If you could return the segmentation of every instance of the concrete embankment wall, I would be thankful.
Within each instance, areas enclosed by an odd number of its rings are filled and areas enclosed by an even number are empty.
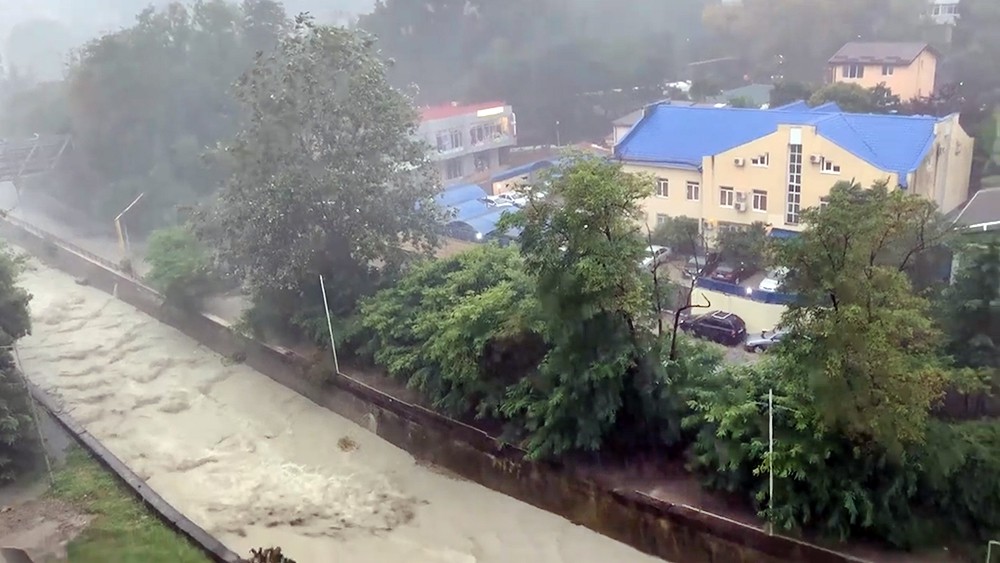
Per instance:
[[[0,220],[0,236],[22,247],[47,264],[84,279],[89,285],[110,293],[225,356],[239,356],[254,369],[315,402],[374,431],[380,437],[417,457],[502,493],[551,512],[648,553],[676,563],[772,563],[788,561],[816,563],[857,562],[857,559],[790,538],[769,535],[758,529],[687,506],[668,503],[633,490],[612,490],[576,475],[556,464],[528,462],[519,449],[501,443],[482,431],[444,417],[422,407],[401,401],[344,374],[332,375],[324,384],[306,376],[310,361],[293,353],[235,334],[224,320],[209,315],[184,313],[163,305],[161,296],[143,284],[115,270],[111,264],[35,228],[17,221]]]

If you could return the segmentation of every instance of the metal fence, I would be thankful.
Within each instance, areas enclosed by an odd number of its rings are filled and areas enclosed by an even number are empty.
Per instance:
[[[797,296],[792,294],[764,291],[731,283],[708,278],[700,277],[696,282],[696,286],[708,290],[744,298],[754,301],[767,304],[786,305],[796,302]]]

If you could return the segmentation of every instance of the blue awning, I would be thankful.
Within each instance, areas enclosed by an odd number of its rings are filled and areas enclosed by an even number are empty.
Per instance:
[[[449,207],[473,200],[477,200],[486,197],[486,193],[479,185],[473,184],[465,184],[448,188],[439,194],[436,198],[438,204],[443,207]]]

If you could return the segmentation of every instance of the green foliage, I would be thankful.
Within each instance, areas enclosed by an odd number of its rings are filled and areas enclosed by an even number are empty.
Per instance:
[[[441,260],[430,260],[418,265],[394,287],[381,292],[361,304],[360,322],[366,342],[364,346],[391,375],[406,381],[429,397],[435,407],[452,416],[478,415],[495,417],[510,385],[533,373],[545,349],[539,335],[538,306],[516,250],[487,245]]]
[[[776,83],[770,94],[769,107],[775,108],[789,104],[798,101],[808,101],[813,95],[814,91],[813,87],[806,83],[802,82],[782,80]]]
[[[340,28],[318,26],[300,17],[291,33],[282,39],[273,54],[261,58],[236,86],[236,94],[249,117],[225,151],[234,173],[224,187],[214,208],[199,220],[200,236],[218,249],[220,260],[247,286],[257,306],[264,304],[288,320],[294,313],[323,302],[318,291],[318,274],[323,274],[332,299],[332,314],[340,316],[353,312],[357,299],[375,290],[381,276],[376,264],[390,270],[407,259],[407,247],[427,251],[433,246],[441,215],[432,200],[438,189],[423,143],[414,139],[416,115],[408,100],[386,83],[384,63],[377,57],[371,38]]]
[[[36,444],[29,404],[30,399],[10,348],[20,338],[30,333],[31,327],[28,305],[32,295],[16,284],[22,265],[21,260],[15,257],[5,248],[0,245],[0,482],[9,482],[31,467],[35,461]]]
[[[736,264],[741,264],[751,271],[758,271],[767,264],[768,239],[765,224],[761,222],[755,222],[745,229],[721,231],[717,236],[717,245],[720,257],[724,261]]]
[[[818,90],[807,100],[811,106],[818,106],[830,102],[835,102],[844,111],[850,113],[887,113],[898,110],[901,105],[900,98],[892,93],[884,84],[869,88],[865,88],[857,84],[837,82],[826,86]]]
[[[940,308],[940,313],[947,338],[947,349],[959,366],[993,371],[1000,376],[1000,286],[997,282],[1000,278],[1000,237],[978,237],[974,235],[956,247],[960,269],[956,274],[954,284],[945,290]]]
[[[684,255],[694,255],[702,245],[698,219],[684,216],[670,217],[656,227],[651,236],[653,244],[668,247],[674,252]]]
[[[533,280],[540,303],[545,336],[550,345],[536,379],[523,381],[503,412],[508,418],[524,418],[528,433],[527,448],[533,457],[553,456],[576,450],[593,451],[606,447],[654,447],[662,444],[661,428],[670,424],[658,415],[658,399],[669,377],[659,359],[662,343],[649,329],[652,319],[650,278],[639,273],[638,266],[647,251],[639,228],[640,204],[652,191],[652,179],[625,173],[619,165],[595,158],[580,158],[552,175],[547,199],[531,201],[523,211],[503,218],[501,229],[511,226],[521,227],[520,246],[526,270]]]
[[[183,225],[154,231],[148,241],[147,261],[151,267],[146,277],[153,287],[163,293],[167,301],[177,306],[188,309],[199,309],[203,300],[214,288],[211,257],[201,243],[190,229]]]
[[[937,227],[934,203],[899,190],[889,191],[883,183],[868,189],[842,181],[832,188],[827,208],[804,210],[801,221],[809,228],[800,236],[785,242],[777,248],[777,262],[791,270],[785,284],[800,297],[785,313],[783,323],[804,338],[780,350],[805,372],[797,381],[805,388],[804,395],[823,398],[818,405],[825,422],[859,440],[872,440],[890,449],[921,441],[931,407],[940,399],[948,374],[936,357],[941,335],[929,317],[929,301],[914,293],[905,271],[916,255],[940,244],[943,234]]]
[[[173,222],[177,204],[191,204],[207,197],[223,177],[217,164],[202,159],[202,153],[235,131],[240,111],[229,91],[234,80],[252,63],[257,50],[269,50],[277,36],[265,37],[259,30],[270,27],[277,34],[286,21],[283,11],[258,9],[265,5],[279,6],[268,0],[256,0],[239,4],[218,0],[201,0],[188,4],[174,2],[160,9],[146,8],[135,18],[135,24],[86,43],[70,62],[64,86],[68,107],[63,111],[64,100],[54,99],[53,114],[68,113],[74,145],[72,165],[63,172],[63,197],[102,221],[113,217],[141,192],[147,196],[129,215],[140,229],[151,229]],[[41,124],[23,123],[21,129],[42,130],[52,118],[45,112],[36,112],[43,120]],[[38,103],[32,99],[23,99],[29,111]]]

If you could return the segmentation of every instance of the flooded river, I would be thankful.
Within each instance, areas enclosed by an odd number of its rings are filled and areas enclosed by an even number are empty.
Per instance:
[[[659,561],[587,529],[473,483],[451,477],[418,464],[406,453],[341,417],[314,404],[244,365],[235,365],[173,329],[98,290],[76,284],[71,277],[32,261],[21,282],[32,294],[33,333],[19,345],[26,374],[174,506],[236,552],[246,556],[251,547],[282,545],[284,552],[300,562],[375,563],[587,563]]]

